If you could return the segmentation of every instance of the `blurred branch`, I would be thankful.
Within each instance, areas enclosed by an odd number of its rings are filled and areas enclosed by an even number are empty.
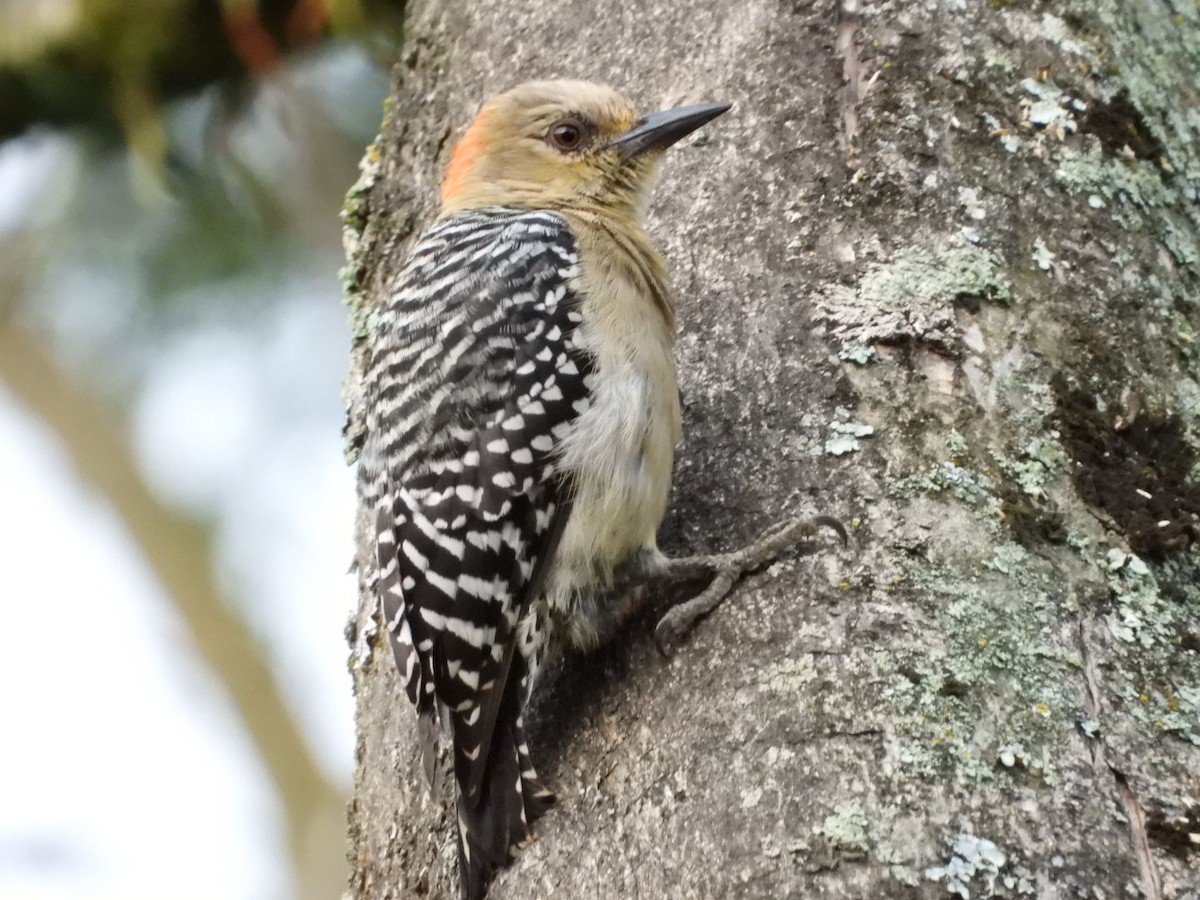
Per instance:
[[[291,54],[317,45],[331,36],[375,37],[398,33],[402,0],[125,0],[115,3],[110,0],[3,0],[0,4],[0,140],[17,135],[35,125],[84,126],[93,133],[114,139],[122,137],[149,161],[160,162],[158,110],[164,104],[218,83],[230,100],[245,95],[244,86]]]
[[[339,895],[344,884],[343,801],[316,764],[271,672],[262,649],[223,600],[213,574],[210,533],[203,525],[161,504],[142,479],[116,414],[89,386],[65,373],[39,336],[0,315],[0,380],[10,387],[17,399],[58,435],[82,480],[99,490],[119,514],[186,625],[201,656],[222,681],[273,780],[286,811],[290,852],[294,862],[299,897],[323,900]]]

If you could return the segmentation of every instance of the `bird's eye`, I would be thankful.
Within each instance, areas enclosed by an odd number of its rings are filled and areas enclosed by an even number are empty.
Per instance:
[[[578,149],[584,143],[585,129],[583,124],[576,119],[568,118],[555,123],[550,129],[548,137],[551,144],[559,150],[566,152]]]

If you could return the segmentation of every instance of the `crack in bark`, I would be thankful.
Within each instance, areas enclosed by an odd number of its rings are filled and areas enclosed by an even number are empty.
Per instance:
[[[1139,868],[1143,892],[1147,900],[1162,900],[1162,888],[1151,846],[1144,813],[1128,777],[1107,759],[1103,735],[1098,735],[1088,741],[1094,770],[1099,773],[1102,768],[1107,770],[1115,781],[1118,795],[1130,824],[1130,839]],[[1081,619],[1078,626],[1078,636],[1086,691],[1085,710],[1092,721],[1099,721],[1100,683],[1088,638],[1088,628],[1091,620]]]
[[[1147,900],[1162,900],[1161,884],[1154,860],[1143,810],[1127,777],[1110,763],[1108,767],[1116,782],[1120,798],[1130,821],[1131,838],[1141,873],[1142,888]]]
[[[839,94],[842,125],[842,137],[848,167],[857,171],[860,165],[858,138],[860,130],[859,105],[866,95],[870,85],[864,78],[863,69],[856,38],[861,24],[860,9],[860,0],[842,0],[839,9],[835,49],[843,61],[843,86]]]
[[[1099,703],[1099,682],[1087,637],[1088,620],[1081,619],[1078,625],[1078,634],[1086,692],[1085,711],[1091,720],[1098,721]],[[1098,735],[1095,740],[1088,740],[1088,746],[1091,756],[1094,770],[1098,772],[1101,766],[1107,766],[1102,738]]]

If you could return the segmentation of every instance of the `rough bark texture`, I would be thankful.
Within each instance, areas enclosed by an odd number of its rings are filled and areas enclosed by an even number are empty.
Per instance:
[[[650,614],[594,656],[569,660],[543,681],[533,717],[533,754],[562,803],[542,820],[539,840],[495,881],[493,898],[1200,897],[1200,556],[1197,551],[1200,350],[1192,338],[1199,310],[1200,13],[1190,0],[917,0],[875,3],[762,0],[627,3],[410,2],[405,45],[384,130],[347,205],[350,301],[360,337],[415,231],[427,224],[450,143],[484,97],[528,76],[567,75],[611,82],[649,108],[722,98],[736,108],[668,159],[649,225],[672,266],[681,308],[680,364],[687,422],[663,547],[675,553],[733,548],[788,513],[825,512],[853,522],[852,549],[791,558],[744,582],[667,663],[652,648]],[[409,710],[375,621],[375,599],[365,595],[350,634],[359,707],[358,777],[350,825],[355,900],[456,896],[450,820],[422,785]],[[353,434],[359,417],[356,371],[348,386]],[[370,566],[369,541],[360,527],[360,566]]]

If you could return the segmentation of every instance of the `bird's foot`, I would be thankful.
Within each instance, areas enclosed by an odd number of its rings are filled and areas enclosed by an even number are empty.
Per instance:
[[[725,598],[739,579],[772,563],[787,549],[799,543],[813,540],[823,526],[833,530],[845,546],[848,542],[848,534],[844,525],[837,519],[827,516],[817,516],[810,518],[799,518],[777,524],[748,546],[728,553],[667,559],[656,580],[674,582],[711,578],[708,587],[698,596],[674,606],[661,618],[655,630],[655,639],[660,651],[669,657],[671,645],[691,630],[699,620],[716,608]]]

